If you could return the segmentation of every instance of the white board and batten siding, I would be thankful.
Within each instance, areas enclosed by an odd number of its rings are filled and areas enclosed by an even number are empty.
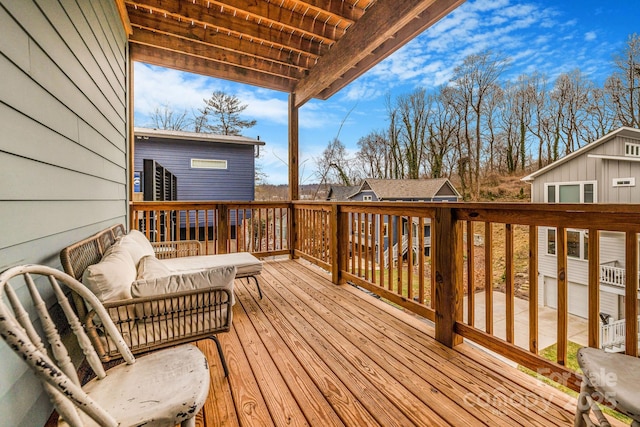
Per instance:
[[[60,268],[59,251],[66,246],[112,224],[125,222],[127,213],[127,39],[114,2],[106,0],[0,0],[0,183],[0,270],[22,263],[38,263]],[[0,341],[0,403],[1,425],[33,426],[43,425],[53,409],[35,378],[5,344]],[[19,295],[27,290],[17,284]]]

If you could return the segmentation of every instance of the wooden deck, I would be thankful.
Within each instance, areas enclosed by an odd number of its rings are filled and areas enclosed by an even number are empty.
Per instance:
[[[357,426],[511,425],[526,426],[572,425],[575,400],[556,390],[466,344],[450,350],[435,341],[433,328],[415,317],[390,306],[348,285],[336,286],[330,282],[328,274],[302,261],[268,261],[260,278],[264,299],[260,300],[254,284],[237,280],[232,332],[219,336],[230,370],[229,380],[224,378],[215,345],[209,340],[197,344],[207,352],[211,366],[212,384],[208,401],[197,421],[200,426],[336,426],[340,425]]]

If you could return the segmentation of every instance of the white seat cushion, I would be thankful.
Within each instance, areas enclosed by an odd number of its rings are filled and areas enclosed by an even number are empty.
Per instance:
[[[183,257],[159,260],[172,272],[188,272],[227,266],[234,266],[237,268],[236,277],[241,277],[260,274],[263,267],[261,261],[246,251],[238,253]]]

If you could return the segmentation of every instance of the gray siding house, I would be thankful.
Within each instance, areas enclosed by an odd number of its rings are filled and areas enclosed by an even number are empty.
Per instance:
[[[532,203],[640,203],[640,129],[622,127],[522,179],[531,184]],[[611,323],[624,318],[624,267],[625,263],[624,246],[625,237],[623,233],[600,232],[600,308],[604,321]],[[588,304],[587,230],[567,229],[569,313],[587,318]],[[539,232],[539,305],[557,308],[557,268],[555,252],[556,228],[541,228]]]
[[[332,201],[376,202],[380,201],[399,202],[455,202],[460,200],[461,196],[448,179],[444,178],[436,179],[366,179],[358,186],[331,186],[326,199]],[[391,246],[393,250],[393,260],[397,259],[398,247],[402,246],[401,255],[406,256],[408,249],[406,236],[411,232],[413,236],[417,237],[421,231],[425,237],[423,250],[426,255],[430,255],[431,241],[430,222],[426,222],[423,230],[418,230],[418,223],[415,219],[410,226],[407,218],[402,218],[402,223],[397,227],[393,227],[393,231],[389,237],[386,231],[388,227],[384,226],[385,232],[382,250],[386,252]],[[371,240],[378,242],[379,229],[371,229],[373,235]],[[376,254],[379,255],[377,246],[369,242]],[[386,215],[381,218],[384,223],[388,223],[389,219]],[[414,239],[414,251],[420,251],[416,246],[417,239]],[[364,230],[364,220],[360,226],[360,230]],[[398,233],[397,228],[401,230],[402,237]]]
[[[17,264],[38,263],[62,269],[58,255],[60,249],[113,224],[127,222],[128,84],[128,51],[126,34],[115,3],[111,0],[73,1],[10,1],[0,0],[0,76],[0,183],[0,271]],[[4,342],[0,340],[0,412],[3,426],[42,426],[52,412],[52,407],[35,376]],[[19,295],[26,292],[26,286],[15,283]]]
[[[143,159],[155,160],[172,173],[177,179],[177,200],[202,200],[253,201],[255,194],[255,159],[260,146],[265,145],[262,141],[241,136],[229,136],[190,132],[135,128],[134,133],[134,166],[136,173],[143,173]]]

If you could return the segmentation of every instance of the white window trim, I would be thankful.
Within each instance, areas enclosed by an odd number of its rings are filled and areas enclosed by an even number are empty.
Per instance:
[[[191,169],[201,169],[224,170],[228,170],[228,164],[227,160],[214,159],[210,159],[192,158],[190,163]]]
[[[548,187],[552,186],[556,187],[556,198],[559,198],[559,187],[566,185],[580,185],[580,203],[584,203],[584,184],[593,184],[593,203],[597,203],[597,196],[598,190],[597,185],[597,181],[570,181],[566,182],[560,182],[544,183],[544,203],[551,203],[548,200]],[[552,203],[561,204],[561,202],[557,201]]]
[[[546,255],[557,257],[557,242],[558,242],[557,228],[553,227],[548,227],[545,236],[546,249],[545,250]],[[585,245],[585,241],[588,239],[587,230],[581,229],[574,229],[568,228],[565,232],[578,232],[580,235],[579,247],[580,249],[580,257],[571,256],[567,254],[567,259],[587,261],[588,259],[588,254],[584,251]],[[555,243],[556,245],[555,250],[556,252],[554,253],[549,252],[549,238],[548,231],[553,230],[555,234]]]
[[[363,201],[370,201],[368,202],[372,201],[372,196],[370,195],[363,195]]]
[[[640,143],[625,142],[625,157],[640,157]]]
[[[634,187],[635,185],[635,177],[630,177],[626,178],[614,178],[613,181],[612,186],[615,187]]]

